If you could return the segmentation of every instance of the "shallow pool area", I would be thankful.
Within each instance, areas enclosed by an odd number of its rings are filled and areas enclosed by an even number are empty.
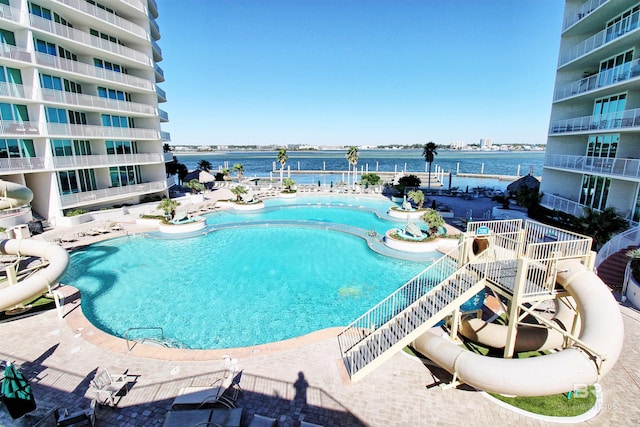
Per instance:
[[[271,201],[263,213],[218,212],[207,216],[207,223],[214,226],[234,223],[240,226],[218,228],[199,237],[163,239],[152,236],[131,236],[98,243],[72,253],[70,266],[62,281],[81,290],[83,312],[91,323],[109,333],[123,338],[131,328],[162,327],[167,338],[187,348],[214,349],[249,346],[292,338],[325,328],[345,326],[425,268],[429,263],[407,261],[384,256],[370,250],[365,240],[352,234],[334,230],[332,224],[345,224],[371,230],[394,228],[398,223],[384,220],[369,210],[354,208],[362,205],[335,207],[301,206],[299,197],[296,203],[282,203],[288,208],[278,208],[279,201]],[[305,219],[328,223],[324,228],[300,226]],[[380,209],[385,211],[392,202],[375,200]],[[285,218],[288,225],[278,224]]]

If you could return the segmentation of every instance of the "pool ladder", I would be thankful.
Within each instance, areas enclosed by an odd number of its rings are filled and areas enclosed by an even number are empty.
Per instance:
[[[131,345],[131,343],[151,343],[159,345],[166,348],[185,348],[180,343],[166,338],[162,327],[156,326],[154,327],[132,327],[127,329],[125,333],[125,338],[127,343],[127,347],[128,351],[131,351],[135,345]],[[160,331],[160,338],[156,338],[152,337],[148,338],[144,338],[130,339],[128,334],[132,331]]]

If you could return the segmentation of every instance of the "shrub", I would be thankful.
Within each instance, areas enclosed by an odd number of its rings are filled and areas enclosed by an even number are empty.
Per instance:
[[[76,210],[72,210],[65,212],[65,216],[68,217],[72,217],[84,214],[88,212],[87,210],[79,209],[74,209]]]

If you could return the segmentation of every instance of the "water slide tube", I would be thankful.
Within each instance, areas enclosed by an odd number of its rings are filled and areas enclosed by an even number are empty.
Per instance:
[[[575,300],[581,321],[579,339],[584,346],[603,357],[599,366],[595,362],[592,354],[576,346],[547,355],[522,359],[506,359],[483,356],[471,352],[444,338],[429,332],[415,340],[414,345],[417,350],[451,373],[456,373],[460,381],[482,390],[509,395],[534,396],[562,393],[576,389],[579,385],[595,383],[613,367],[618,359],[622,348],[624,334],[622,317],[618,305],[607,286],[592,272],[577,260],[565,260],[558,263],[557,282],[564,287]]]
[[[0,288],[0,310],[5,310],[13,307],[48,290],[48,286],[57,283],[65,272],[69,262],[69,256],[66,250],[59,245],[42,240],[24,239],[7,239],[0,241],[0,253],[4,254],[17,255],[35,256],[43,258],[49,262],[49,265],[35,272],[24,279],[12,285]]]
[[[460,327],[460,333],[465,337],[471,340],[496,349],[503,349],[507,340],[508,326],[493,323],[477,318],[469,318],[461,320]],[[553,349],[562,347],[564,340],[563,334],[556,330],[543,327],[529,326],[524,325],[518,328],[515,346],[515,352],[533,351]],[[574,298],[568,297],[554,300],[555,308],[555,315],[550,320],[565,331],[570,331],[573,324],[575,312],[571,307],[575,306]],[[575,333],[579,333],[579,327]]]
[[[0,210],[9,209],[27,205],[33,200],[33,193],[30,189],[23,185],[11,182],[0,180]]]

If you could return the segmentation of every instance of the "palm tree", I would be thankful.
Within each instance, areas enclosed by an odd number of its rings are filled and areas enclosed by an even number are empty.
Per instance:
[[[203,160],[205,159],[198,161],[198,168],[203,171],[208,172],[212,169],[212,164],[207,160]]]
[[[233,165],[233,172],[234,170],[237,174],[238,181],[239,180],[241,180],[243,176],[245,169],[242,163],[237,163]]]
[[[354,146],[351,146],[348,150],[346,156],[346,158],[348,162],[350,167],[353,166],[353,176],[352,181],[353,185],[355,185],[357,177],[357,165],[359,158],[358,148]]]
[[[159,209],[163,211],[165,215],[165,217],[169,217],[172,216],[175,209],[179,204],[177,201],[167,198],[163,198],[157,207],[157,209]]]
[[[417,206],[417,209],[421,209],[423,206],[424,201],[425,197],[423,192],[419,190],[412,190],[414,191],[409,191],[407,195],[407,199],[415,202]]]
[[[287,193],[295,192],[291,188],[295,185],[295,181],[293,179],[289,178],[285,178],[283,181],[283,185]]]
[[[434,160],[434,156],[437,155],[436,149],[437,145],[433,142],[429,142],[424,145],[422,155],[425,159],[426,164],[428,164],[428,189],[430,189],[431,177],[431,165]]]
[[[231,191],[236,197],[236,201],[239,202],[241,201],[241,197],[242,195],[247,193],[247,191],[243,186],[239,185],[232,188]]]
[[[225,181],[229,181],[231,180],[230,173],[230,169],[228,168],[223,168],[222,170],[223,180]]]
[[[170,152],[172,151],[170,145],[168,143],[164,143],[163,146],[163,152],[165,153]]]
[[[597,250],[605,243],[610,240],[612,235],[627,228],[629,224],[626,220],[617,214],[616,210],[612,207],[608,207],[600,211],[588,207],[584,207],[584,214],[576,219],[582,233],[593,238],[593,249]]]
[[[283,179],[283,175],[284,167],[288,159],[287,150],[284,148],[282,148],[278,151],[277,156],[277,162],[281,164],[280,173],[280,182],[282,185]]]
[[[200,193],[204,191],[205,190],[205,186],[196,179],[192,179],[187,183],[183,185],[191,190],[196,193]]]

